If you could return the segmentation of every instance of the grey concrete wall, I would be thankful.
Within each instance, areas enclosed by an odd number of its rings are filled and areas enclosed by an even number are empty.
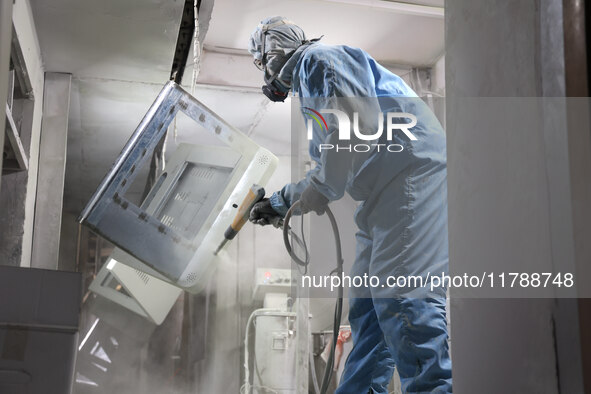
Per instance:
[[[0,264],[7,265],[29,267],[32,249],[33,222],[35,207],[40,134],[42,114],[44,75],[40,51],[33,18],[28,0],[21,0],[14,3],[12,15],[14,30],[22,50],[25,64],[31,81],[34,99],[29,117],[23,120],[21,130],[25,130],[23,140],[29,159],[29,170],[25,172],[19,172],[3,176],[1,180],[0,207]]]
[[[0,190],[1,188],[0,199],[0,264],[12,266],[20,266],[22,256],[24,227],[23,225],[25,212],[23,199],[26,193],[26,182],[28,177],[26,172],[19,172],[2,176]]]
[[[451,0],[446,2],[446,70],[450,263],[451,270],[461,270],[475,261],[490,267],[501,267],[511,260],[526,261],[537,268],[572,267],[572,227],[570,222],[571,208],[568,196],[568,153],[564,128],[549,126],[564,123],[564,112],[543,113],[543,130],[532,128],[505,131],[498,122],[472,122],[471,115],[462,111],[468,102],[479,98],[557,96],[563,95],[564,68],[561,64],[562,21],[560,0]],[[572,300],[530,299],[451,299],[454,393],[536,393],[582,393],[576,310]]]
[[[37,202],[36,202],[31,266],[37,268],[58,269],[58,262],[64,187],[67,144],[69,106],[70,100],[71,74],[58,73],[46,73],[45,78],[43,117],[39,158],[39,167],[37,189]]]

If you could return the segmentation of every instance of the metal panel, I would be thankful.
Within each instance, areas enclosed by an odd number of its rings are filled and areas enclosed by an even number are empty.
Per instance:
[[[2,356],[0,360],[0,393],[13,393],[16,386],[23,389],[22,393],[70,393],[73,379],[82,292],[81,273],[13,267],[0,267],[0,299],[11,301],[0,303],[0,344]]]
[[[136,269],[127,266],[118,262],[111,257],[100,271],[90,286],[90,290],[144,317],[157,324],[161,324],[180,295],[182,290],[176,287]]]
[[[58,265],[60,237],[61,230],[67,147],[68,121],[70,103],[71,75],[63,73],[45,73],[42,126],[38,160],[38,173],[31,266],[38,268],[57,269]]]
[[[80,216],[79,220],[118,246],[129,255],[123,262],[159,278],[195,292],[199,291],[205,280],[213,270],[214,250],[222,239],[224,231],[231,222],[238,206],[254,182],[263,186],[275,168],[278,159],[268,151],[260,147],[239,131],[231,126],[173,82],[169,82],[165,86]],[[181,145],[167,166],[167,171],[158,181],[140,208],[126,198],[126,192],[142,166],[147,164],[151,153],[179,110],[184,113],[223,142],[228,147]]]

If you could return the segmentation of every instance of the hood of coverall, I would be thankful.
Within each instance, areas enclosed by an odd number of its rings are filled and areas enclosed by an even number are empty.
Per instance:
[[[255,59],[255,63],[259,63],[263,68],[265,75],[265,83],[269,85],[276,81],[279,82],[284,91],[288,91],[291,85],[291,80],[292,70],[282,70],[287,62],[300,46],[309,43],[306,39],[304,31],[298,26],[281,16],[277,16],[264,19],[253,32],[250,37],[248,49]]]

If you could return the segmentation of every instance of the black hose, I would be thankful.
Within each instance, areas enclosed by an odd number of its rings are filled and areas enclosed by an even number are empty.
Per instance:
[[[283,238],[285,247],[293,261],[297,264],[303,267],[307,267],[309,260],[309,254],[304,242],[304,236],[302,233],[302,241],[297,243],[304,248],[305,256],[305,260],[301,260],[295,253],[289,240],[290,229],[289,223],[294,211],[299,208],[300,204],[299,200],[292,205],[286,214],[283,225]]]
[[[338,298],[335,307],[335,311],[333,323],[333,336],[331,345],[331,349],[323,377],[320,393],[326,394],[331,380],[334,363],[334,359],[342,315],[343,293],[342,280],[338,290]],[[307,248],[305,248],[305,260],[301,260],[295,253],[289,240],[289,235],[290,231],[289,222],[295,210],[299,208],[300,204],[297,200],[290,208],[285,216],[283,230],[283,237],[285,246],[289,254],[296,264],[307,268],[309,261],[309,254]],[[343,272],[343,262],[340,236],[336,220],[330,208],[326,206],[326,213],[330,221],[332,227],[335,240],[337,267],[334,272],[341,277]],[[305,239],[302,233],[303,244],[305,245]]]

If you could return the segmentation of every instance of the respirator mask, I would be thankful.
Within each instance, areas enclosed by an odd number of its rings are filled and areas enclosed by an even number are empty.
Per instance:
[[[290,87],[284,85],[276,79],[281,68],[289,58],[289,54],[286,54],[284,50],[278,49],[271,49],[266,54],[265,49],[266,36],[269,32],[265,31],[262,36],[261,51],[261,59],[255,59],[254,62],[255,66],[264,72],[264,79],[265,85],[262,86],[262,93],[273,102],[283,102],[287,98]],[[269,73],[269,69],[278,70],[273,74]]]
[[[287,97],[287,93],[284,93],[279,89],[272,83],[261,86],[262,87],[262,91],[265,95],[269,99],[274,102],[284,102]]]

